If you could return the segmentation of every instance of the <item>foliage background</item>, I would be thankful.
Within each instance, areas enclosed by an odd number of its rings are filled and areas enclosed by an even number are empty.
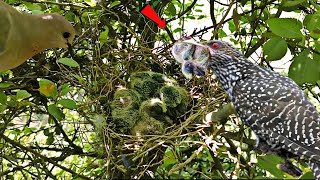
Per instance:
[[[36,56],[12,71],[0,72],[0,178],[5,179],[92,179],[153,177],[158,178],[258,178],[265,177],[288,178],[292,177],[278,169],[277,165],[283,161],[277,156],[264,154],[253,150],[254,137],[249,129],[234,115],[225,117],[224,121],[216,121],[209,116],[229,101],[217,82],[209,76],[187,80],[182,75],[180,67],[170,55],[170,48],[176,39],[185,35],[191,35],[197,39],[223,39],[232,42],[248,57],[259,65],[272,69],[274,62],[280,59],[290,65],[288,75],[297,82],[315,104],[319,104],[320,55],[320,22],[320,3],[315,0],[265,0],[261,1],[245,0],[218,1],[182,0],[125,1],[121,0],[96,2],[88,0],[84,1],[41,1],[29,0],[23,1],[10,0],[5,1],[20,10],[36,14],[51,12],[62,14],[75,25],[78,34],[74,44],[74,62],[65,49],[49,50]],[[162,73],[175,79],[179,85],[187,89],[192,98],[187,114],[182,117],[184,121],[167,130],[163,137],[146,137],[139,143],[136,152],[130,151],[127,155],[120,141],[135,140],[128,135],[117,134],[106,131],[111,112],[110,105],[114,92],[120,87],[127,87],[130,75],[136,72],[147,70]],[[167,28],[161,30],[152,22],[142,16],[138,11],[149,2],[158,14],[167,20]],[[303,175],[297,178],[313,177],[306,163],[293,160],[295,164],[303,170]],[[207,26],[199,27],[197,22],[203,21],[207,22]],[[130,161],[134,166],[126,165],[126,161]],[[133,160],[139,156],[138,162]]]

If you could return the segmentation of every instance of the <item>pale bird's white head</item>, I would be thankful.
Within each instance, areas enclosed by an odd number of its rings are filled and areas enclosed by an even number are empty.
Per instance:
[[[71,23],[62,16],[58,14],[42,14],[34,15],[23,12],[20,12],[11,6],[0,0],[0,35],[1,33],[0,42],[0,71],[12,69],[23,63],[35,55],[47,49],[54,48],[67,48],[71,49],[71,45],[75,37],[75,31]]]
[[[75,37],[75,31],[72,25],[62,16],[58,14],[44,14],[40,15],[46,25],[46,23],[48,24],[47,28],[48,26],[47,32],[52,33],[51,35],[52,39],[50,36],[48,40],[51,45],[50,49],[51,48],[67,48],[69,43],[70,46]]]

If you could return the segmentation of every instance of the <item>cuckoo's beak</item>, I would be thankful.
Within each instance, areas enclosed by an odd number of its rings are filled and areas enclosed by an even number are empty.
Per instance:
[[[207,46],[196,42],[192,39],[186,39],[188,40],[178,41],[180,43],[190,44],[202,47],[207,48],[209,47]]]

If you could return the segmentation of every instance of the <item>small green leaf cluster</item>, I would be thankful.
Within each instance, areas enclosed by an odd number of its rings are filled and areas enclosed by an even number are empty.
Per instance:
[[[58,92],[58,90],[57,85],[53,82],[47,79],[40,79],[39,82],[39,92],[45,97],[53,99],[55,103],[48,105],[48,113],[52,116],[58,120],[63,120],[65,117],[65,113],[61,110],[65,108],[70,110],[77,109],[77,105],[75,101],[73,99],[69,98],[63,98],[69,93],[70,89],[68,82],[61,87],[61,91]]]
[[[290,66],[288,75],[299,85],[301,85],[305,83],[316,84],[320,77],[319,58],[319,44],[320,32],[319,34],[320,27],[319,23],[320,19],[319,11],[317,11],[313,14],[306,15],[302,22],[301,20],[294,18],[271,18],[266,21],[268,26],[269,26],[270,32],[267,32],[262,35],[270,39],[263,45],[263,50],[265,57],[267,61],[275,61],[283,58],[287,53],[288,48],[293,56],[294,56],[293,61]],[[297,3],[284,3],[283,6],[287,8],[292,7],[293,9],[297,6],[310,6],[304,1],[300,0],[298,1],[291,1]],[[316,7],[319,8],[319,6],[315,4]],[[301,51],[296,49],[301,48]],[[290,11],[290,9],[284,9]]]
[[[130,76],[129,89],[119,89],[114,93],[114,97],[111,103],[112,115],[112,121],[115,132],[127,133],[131,133],[135,135],[141,135],[162,134],[165,132],[165,128],[175,123],[179,122],[179,117],[183,116],[186,112],[190,99],[186,90],[178,86],[176,82],[162,74],[149,71],[145,71],[141,72],[137,72]]]

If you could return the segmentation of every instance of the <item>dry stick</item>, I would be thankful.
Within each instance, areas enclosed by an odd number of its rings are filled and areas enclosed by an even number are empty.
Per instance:
[[[185,14],[191,10],[195,5],[197,1],[198,0],[194,0],[190,6],[189,6],[182,12],[173,18],[172,18],[165,22],[167,22],[168,23],[174,20],[178,19]]]
[[[176,167],[171,169],[168,173],[168,177],[169,176],[175,172],[178,171],[183,168],[188,164],[199,155],[199,153],[203,151],[204,145],[203,145],[199,147],[197,151],[190,156],[186,161],[177,165],[176,166]]]
[[[212,37],[216,37],[217,32],[217,28],[218,30],[222,25],[224,22],[224,21],[231,10],[231,8],[235,2],[234,0],[232,1],[231,1],[230,5],[229,5],[227,10],[223,17],[222,18],[219,22],[214,29],[214,31]]]
[[[199,155],[200,152],[202,152],[204,147],[206,146],[210,147],[210,145],[206,144],[207,145],[202,145],[202,146],[198,148],[198,150],[189,157],[185,162],[177,164],[175,168],[171,169],[168,173],[169,176],[175,172],[178,171],[184,167],[188,164]],[[223,113],[221,113],[214,117],[225,118],[226,111],[228,113],[228,117],[229,115],[234,113],[234,109],[230,103],[226,105],[221,109],[223,109]],[[222,174],[221,174],[224,178],[228,178],[222,173],[224,172],[220,170],[222,169],[219,169]],[[215,157],[214,155],[213,158]],[[221,114],[225,114],[223,115]],[[217,160],[216,158],[215,160]]]
[[[178,19],[191,10],[195,5],[197,1],[198,0],[194,0],[190,6],[189,6],[182,12],[176,16],[172,18],[165,22],[168,23],[174,20]],[[168,28],[167,26],[165,29],[170,38],[171,41],[174,42],[175,42],[175,40],[172,33],[171,32]]]
[[[216,19],[214,13],[215,12],[214,7],[215,0],[210,0],[210,18],[212,22],[213,25],[217,24],[216,23]]]
[[[215,153],[216,151],[211,147],[210,142],[209,140],[208,142],[208,138],[213,139],[215,139],[218,134],[224,130],[222,129],[218,129],[213,133],[212,134],[212,135],[208,137],[209,136],[203,137],[205,136],[200,134],[202,133],[199,133],[202,138],[203,138],[205,143],[206,143],[206,145],[209,150],[211,156],[214,161],[214,166],[223,178],[224,179],[229,179],[225,173],[224,174],[224,170],[219,158],[217,156]]]
[[[132,161],[135,161],[145,154],[160,146],[166,142],[164,141],[162,141],[158,143],[154,146],[148,149],[139,155],[132,159]]]
[[[249,57],[252,54],[260,47],[269,39],[265,37],[261,37],[256,44],[245,53],[245,57]],[[276,13],[274,17],[280,17],[280,16],[282,12],[281,8],[280,10],[279,8],[278,11]],[[267,3],[263,5],[261,11],[269,4]]]
[[[11,139],[4,135],[2,135],[1,138],[2,138],[7,142],[24,150],[32,153],[36,156],[41,158],[50,163],[60,168],[65,171],[69,172],[70,173],[74,176],[76,176],[85,179],[90,179],[90,178],[83,175],[77,173],[59,164],[53,160],[41,154],[30,148],[26,147],[19,143]]]
[[[0,179],[1,180],[2,180],[1,177],[3,177],[9,174],[10,173],[12,173],[16,171],[20,171],[30,166],[32,166],[37,163],[39,162],[37,161],[33,161],[29,163],[29,164],[21,166],[16,166],[9,170],[3,171],[1,168]],[[3,158],[7,160],[7,161],[11,161],[10,160],[8,157],[10,156],[5,155],[4,156],[2,152],[0,155],[1,159],[3,159]]]
[[[24,0],[22,1],[34,3],[46,4],[50,4],[62,6],[71,6],[80,8],[93,9],[98,9],[98,7],[85,6],[77,5],[73,4],[75,3],[63,3],[48,1],[44,1],[28,0]]]
[[[202,29],[197,32],[191,34],[191,36],[193,36],[209,30],[210,29],[214,28],[216,29],[217,24],[214,24],[214,25],[207,27],[206,27]],[[241,16],[249,14],[256,10],[257,10],[265,7],[258,7],[254,9],[253,10],[244,12],[240,14],[239,15]],[[223,24],[233,19],[232,17],[226,19],[221,23]],[[272,4],[275,0],[271,0],[273,1],[267,2],[266,6],[267,5]],[[277,15],[276,16],[277,18]]]
[[[236,114],[236,112],[232,104],[230,103],[223,105],[223,107],[216,112],[212,112],[211,119],[212,122],[220,122],[220,124],[225,124],[231,114]],[[210,151],[209,151],[215,163],[215,167],[216,167],[218,171],[224,179],[230,179],[224,174],[224,170],[219,159],[212,148],[211,147],[209,141],[204,140],[206,141],[205,142]],[[220,133],[224,130],[222,129],[218,129],[211,134],[213,140],[214,139],[215,139],[217,135],[221,135]]]

